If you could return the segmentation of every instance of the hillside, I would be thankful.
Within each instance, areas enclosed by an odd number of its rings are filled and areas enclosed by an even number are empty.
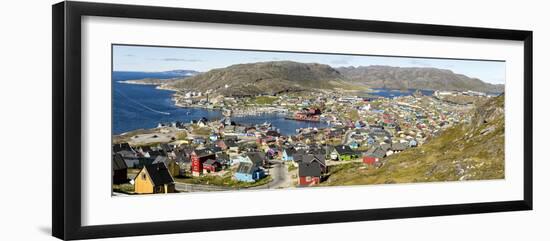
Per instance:
[[[361,169],[362,163],[353,163],[336,166],[331,170],[331,177],[322,185],[342,185],[365,184],[400,183],[443,181],[470,180],[504,179],[504,95],[491,99],[474,110],[472,121],[468,124],[464,124],[450,128],[421,147],[410,149],[382,160],[383,164],[380,168]]]
[[[362,66],[358,67],[341,67],[336,69],[348,79],[356,83],[361,83],[373,88],[410,89],[452,90],[470,90],[486,92],[503,92],[505,85],[493,85],[482,81],[478,79],[455,73],[449,70],[433,68],[426,68],[379,66]]]
[[[165,86],[166,87],[179,90],[189,90],[210,91],[228,96],[238,96],[264,94],[275,94],[279,93],[299,91],[307,89],[327,89],[353,87],[338,71],[327,65],[312,63],[301,63],[289,61],[275,61],[233,65],[225,68],[215,69],[209,71],[192,77],[176,81]]]

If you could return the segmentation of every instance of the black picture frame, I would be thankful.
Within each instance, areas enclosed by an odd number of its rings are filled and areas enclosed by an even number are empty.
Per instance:
[[[532,178],[532,74],[533,35],[532,31],[436,25],[300,16],[174,8],[81,2],[61,2],[52,6],[53,41],[52,46],[53,112],[52,129],[53,133],[52,168],[52,235],[61,239],[80,239],[191,232],[315,224],[373,220],[466,214],[526,210],[532,210],[533,199]],[[496,202],[472,203],[410,207],[290,214],[192,220],[91,226],[81,226],[81,140],[82,136],[81,131],[81,20],[82,16],[95,16],[184,21],[306,28],[317,29],[358,31],[435,36],[443,36],[522,41],[524,45],[524,174],[523,199]]]

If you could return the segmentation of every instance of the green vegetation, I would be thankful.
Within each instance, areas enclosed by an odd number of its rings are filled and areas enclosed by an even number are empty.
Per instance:
[[[365,152],[369,150],[371,148],[367,145],[363,145],[359,146],[356,150],[356,151]]]
[[[209,185],[220,186],[231,188],[245,188],[258,186],[266,184],[272,181],[271,176],[267,176],[262,179],[252,183],[237,181],[232,178],[232,172],[226,172],[223,176],[211,175],[203,175],[199,177],[175,178],[176,182],[195,184]]]
[[[335,145],[340,145],[342,143],[342,139],[340,138],[332,138],[328,140],[327,139],[326,144],[328,145],[337,146]]]
[[[356,121],[361,119],[361,117],[358,110],[346,107],[348,106],[339,106],[335,108],[331,111],[334,113],[338,116],[339,119],[343,120],[347,120]]]
[[[205,127],[201,127],[195,126],[194,127],[192,131],[193,134],[203,136],[208,136],[211,132],[210,128]]]
[[[469,96],[460,95],[456,96],[445,96],[438,98],[440,99],[451,103],[462,104],[470,104],[478,102],[480,100],[478,97],[474,96]]]
[[[149,134],[155,132],[151,129],[140,129],[136,130],[128,132],[118,135],[113,135],[112,138],[113,144],[125,143],[130,141],[134,136],[145,134]]]
[[[135,148],[144,147],[152,147],[157,146],[166,142],[148,142],[150,143],[147,143],[135,144],[131,146]]]
[[[257,96],[259,97],[255,97],[254,102],[255,104],[262,105],[271,105],[278,99],[277,97],[269,96]]]
[[[288,171],[290,172],[294,170],[298,169],[295,165],[289,164],[288,167]]]
[[[179,140],[186,140],[187,138],[187,132],[180,132],[176,135],[176,139]]]
[[[346,113],[348,119],[353,120],[351,121],[356,121],[360,119],[360,116],[357,110],[355,109],[354,109],[350,110],[350,111]]]
[[[124,183],[126,184],[113,184],[113,191],[116,192],[128,194],[134,194],[134,185],[133,185],[129,183]]]

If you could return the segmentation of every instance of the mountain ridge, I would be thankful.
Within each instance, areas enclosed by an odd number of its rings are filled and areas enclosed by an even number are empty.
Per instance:
[[[364,84],[372,88],[409,89],[445,90],[450,91],[460,91],[471,90],[483,92],[500,93],[504,92],[504,85],[496,85],[485,82],[477,78],[472,78],[462,74],[456,73],[450,70],[430,67],[399,67],[379,65],[369,65],[371,66],[347,67],[342,67],[336,68],[339,72],[352,82]]]
[[[340,73],[328,65],[313,63],[301,63],[290,61],[271,61],[267,62],[263,62],[240,64],[233,65],[223,68],[214,69],[207,72],[165,85],[169,88],[181,90],[191,89],[195,90],[216,92],[223,95],[232,96],[242,96],[263,94],[272,95],[280,93],[301,91],[311,89],[326,89],[343,87],[350,84]]]
[[[193,91],[212,92],[227,96],[273,95],[281,93],[320,89],[348,89],[352,90],[372,88],[407,89],[416,89],[458,91],[470,90],[491,93],[502,93],[505,85],[494,85],[475,78],[471,78],[465,75],[452,72],[451,70],[428,67],[398,67],[377,65],[353,67],[344,67],[334,68],[326,64],[312,63],[303,63],[291,61],[269,61],[263,62],[237,64],[222,68],[213,69],[207,72],[197,73],[192,76],[185,76],[177,77],[168,81],[145,80],[141,81],[131,81],[135,83],[142,82],[162,85],[163,88],[184,91]]]

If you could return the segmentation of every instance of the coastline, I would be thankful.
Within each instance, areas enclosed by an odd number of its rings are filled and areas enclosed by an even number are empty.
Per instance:
[[[162,85],[158,83],[145,82],[141,80],[124,80],[122,81],[117,81],[117,83],[127,84],[142,85]]]
[[[141,85],[149,85],[156,86],[155,89],[161,90],[172,91],[171,98],[174,106],[181,108],[193,108],[202,109],[210,111],[222,111],[226,108],[211,105],[209,106],[194,104],[183,104],[178,101],[178,93],[180,90],[170,87],[165,84],[145,82],[142,80],[128,80],[124,81],[118,81],[119,83]],[[272,106],[265,106],[263,107],[230,107],[233,113],[233,117],[251,116],[255,116],[265,114],[286,114],[290,111],[288,109],[280,108]]]
[[[156,85],[156,89],[162,90],[166,90],[176,92],[180,91],[174,88],[168,87],[167,86],[166,84],[150,84],[152,85]]]

